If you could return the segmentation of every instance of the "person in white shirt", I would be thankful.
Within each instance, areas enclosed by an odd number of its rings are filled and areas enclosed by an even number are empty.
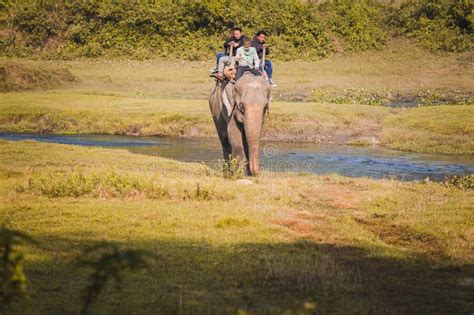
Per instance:
[[[259,71],[260,61],[256,49],[250,45],[250,39],[245,39],[242,47],[238,48],[236,54],[236,61],[238,62],[238,66],[236,72],[235,80],[237,80],[244,75],[244,73],[248,71],[257,76],[261,76],[261,72]]]

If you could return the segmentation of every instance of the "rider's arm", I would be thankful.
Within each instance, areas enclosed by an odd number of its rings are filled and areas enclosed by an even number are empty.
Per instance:
[[[223,46],[225,50],[228,50],[229,46],[228,48],[230,42],[232,41],[231,38],[227,38],[224,43]]]
[[[236,60],[237,62],[241,61],[242,57],[242,49],[238,48],[236,52]]]
[[[254,57],[254,68],[258,69],[260,65],[260,60],[256,51],[255,50]]]

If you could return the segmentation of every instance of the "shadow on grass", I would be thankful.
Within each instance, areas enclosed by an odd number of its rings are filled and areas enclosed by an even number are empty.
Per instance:
[[[120,243],[122,247],[147,250],[154,255],[151,273],[130,274],[125,277],[122,290],[116,290],[111,283],[92,308],[93,313],[221,314],[234,314],[241,310],[256,314],[309,313],[433,313],[448,314],[469,313],[474,309],[472,280],[474,275],[474,266],[470,265],[454,268],[435,268],[426,257],[415,260],[401,260],[371,257],[368,251],[361,248],[328,244],[317,244],[307,241],[272,244],[245,244],[213,245],[202,242],[171,239],[166,240],[132,241]],[[69,235],[63,239],[51,236],[35,237],[41,244],[38,250],[31,248],[27,256],[26,271],[30,281],[31,297],[23,308],[25,313],[77,314],[81,307],[81,291],[87,284],[87,274],[74,270],[75,260],[85,248],[94,244],[100,240],[83,240],[84,236]],[[29,261],[29,255],[44,258]]]

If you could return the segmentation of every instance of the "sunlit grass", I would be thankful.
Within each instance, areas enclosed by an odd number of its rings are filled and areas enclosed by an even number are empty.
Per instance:
[[[263,133],[263,140],[369,145],[375,143],[380,143],[391,148],[417,152],[423,152],[453,154],[472,154],[474,133],[474,106],[434,106],[404,110],[375,106],[340,104],[304,103],[278,102],[271,102],[269,114],[266,118]],[[0,101],[0,132],[66,133],[99,134],[150,135],[184,137],[216,137],[215,130],[206,100],[150,99],[96,95],[87,95],[70,92],[44,93],[31,92],[2,94]]]
[[[384,123],[381,138],[382,142],[388,146],[395,149],[418,152],[442,153],[447,154],[474,154],[474,110],[473,106],[436,106],[432,107],[417,108],[412,110],[402,112],[398,115],[389,116]]]
[[[273,89],[269,115],[266,119],[263,138],[267,140],[364,145],[381,144],[391,148],[419,152],[455,154],[473,154],[472,106],[432,107],[403,110],[374,106],[296,102],[287,101],[311,99],[314,90],[327,92],[336,96],[351,88],[369,94],[383,91],[400,97],[417,95],[421,92],[448,95],[472,95],[474,76],[471,52],[452,54],[431,54],[401,39],[390,41],[382,51],[337,54],[329,58],[312,62],[301,61],[275,62],[275,79],[279,86]],[[213,62],[194,62],[158,59],[144,61],[126,60],[85,59],[65,61],[47,61],[1,58],[2,62],[14,62],[29,67],[57,68],[65,67],[79,80],[48,91],[0,94],[0,132],[81,133],[176,136],[181,137],[216,137],[215,130],[206,100],[214,84],[207,76],[208,68],[213,67]]]
[[[277,100],[306,99],[314,89],[325,89],[336,92],[351,88],[360,88],[372,93],[385,89],[404,95],[416,94],[421,90],[437,91],[441,93],[472,93],[474,73],[471,52],[452,54],[436,54],[430,53],[403,39],[390,40],[385,48],[380,51],[372,51],[337,54],[322,60],[309,62],[305,61],[275,62],[274,77],[279,86],[274,89],[273,98]],[[207,77],[209,69],[214,67],[214,58],[210,58],[207,62],[199,61],[193,62],[161,59],[143,61],[125,60],[85,59],[66,61],[54,61],[55,66],[64,66],[81,80],[64,88],[79,93],[90,94],[128,96],[143,98],[154,98],[207,99],[214,82]],[[51,65],[51,61],[10,59],[20,63],[46,66]]]
[[[0,146],[0,220],[13,228],[29,233],[39,241],[39,246],[23,246],[32,296],[25,310],[47,312],[77,312],[81,305],[80,292],[86,284],[86,274],[71,271],[71,267],[84,248],[102,241],[114,241],[122,246],[146,250],[154,254],[152,275],[138,274],[126,277],[123,291],[116,292],[110,286],[92,310],[107,312],[141,309],[146,313],[158,309],[170,312],[211,309],[215,311],[246,309],[258,312],[261,307],[279,312],[300,309],[314,304],[317,310],[329,312],[337,299],[338,310],[369,312],[390,308],[394,310],[441,310],[455,312],[469,307],[468,301],[451,304],[452,297],[468,294],[459,283],[469,275],[463,266],[472,264],[473,223],[472,208],[474,197],[472,190],[462,190],[435,183],[404,183],[390,180],[352,179],[334,175],[328,176],[262,173],[251,185],[244,185],[200,164],[186,163],[131,153],[125,150],[90,148],[30,142],[2,142]],[[170,194],[156,198],[145,193],[151,183],[166,190]],[[436,290],[437,281],[445,281],[447,290]],[[95,194],[100,185],[111,194]],[[405,284],[410,286],[410,295],[393,293],[404,292]],[[50,195],[59,188],[67,193]],[[409,299],[413,294],[417,297],[416,305]]]

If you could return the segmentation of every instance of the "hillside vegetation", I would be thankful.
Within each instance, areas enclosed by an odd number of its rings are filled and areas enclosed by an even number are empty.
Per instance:
[[[385,43],[387,38],[395,35],[406,36],[421,46],[432,51],[464,51],[472,49],[474,10],[473,0],[404,0],[400,5],[374,0],[333,0],[318,4],[302,1],[286,1],[256,0],[233,1],[229,0],[217,1],[208,0],[198,1],[187,0],[181,1],[160,0],[154,1],[74,1],[70,0],[62,1],[45,0],[20,1],[2,0],[0,4],[0,54],[8,56],[39,56],[45,58],[64,58],[108,56],[124,56],[139,59],[160,56],[169,56],[192,60],[208,58],[215,52],[221,50],[221,43],[231,26],[241,25],[248,35],[262,28],[269,32],[274,57],[282,60],[295,59],[314,59],[328,56],[335,51],[380,49]]]

